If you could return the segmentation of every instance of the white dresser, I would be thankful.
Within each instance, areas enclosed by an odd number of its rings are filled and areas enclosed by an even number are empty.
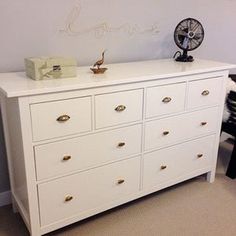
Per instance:
[[[34,81],[25,77],[24,73],[6,73],[0,75],[1,104],[11,184],[13,207],[20,212],[32,236],[38,236],[140,197],[202,174],[206,174],[207,180],[212,183],[214,179],[225,92],[225,80],[228,75],[228,70],[235,67],[233,65],[196,59],[193,63],[182,63],[169,60],[148,61],[108,65],[108,71],[103,75],[93,75],[87,66],[78,68],[78,78]]]

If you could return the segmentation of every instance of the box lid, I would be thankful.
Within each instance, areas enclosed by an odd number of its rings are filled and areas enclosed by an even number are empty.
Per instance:
[[[46,62],[46,67],[52,67],[56,65],[65,66],[77,66],[77,63],[75,59],[74,58],[58,57],[31,57],[26,59],[29,60],[33,62],[34,64],[39,65],[45,65]]]

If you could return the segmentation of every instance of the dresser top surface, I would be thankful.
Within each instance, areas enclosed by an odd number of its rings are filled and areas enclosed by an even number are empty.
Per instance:
[[[104,74],[94,75],[90,69],[90,67],[77,67],[77,77],[72,78],[52,79],[36,81],[26,77],[25,72],[0,73],[0,92],[7,97],[16,97],[42,94],[83,89],[92,88],[138,82],[161,79],[165,79],[187,75],[204,73],[231,69],[236,67],[236,65],[205,60],[197,59],[191,63],[187,63],[177,62],[172,59],[165,59],[161,60],[143,61],[136,62],[122,63],[103,65],[109,69]]]

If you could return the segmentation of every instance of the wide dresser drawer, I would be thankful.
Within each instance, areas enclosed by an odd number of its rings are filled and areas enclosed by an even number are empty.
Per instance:
[[[213,78],[190,82],[189,85],[187,104],[187,108],[190,109],[205,106],[210,106],[219,104],[219,103],[221,96],[220,91],[221,93],[222,87],[223,79],[224,78],[221,77],[217,78]]]
[[[72,99],[55,101],[35,104],[32,104],[30,108],[31,110],[32,127],[33,133],[33,140],[38,141],[58,137],[89,131],[91,130],[91,109],[91,97],[84,97]]]
[[[142,88],[137,90],[125,91],[112,93],[108,94],[99,95],[95,96],[95,120],[97,129],[130,122],[139,121],[142,119],[143,96],[143,92]]]
[[[203,135],[206,135],[212,132],[216,132],[219,110],[218,112],[218,107],[215,107],[202,110],[184,114],[170,117],[162,119],[151,121],[146,123],[145,132],[145,150],[164,147],[170,145],[192,138]]]
[[[212,163],[213,148],[215,137],[214,135],[195,140],[171,147],[163,149],[150,153],[144,155],[144,165],[143,188],[150,188],[157,185],[177,178],[192,172],[198,170],[205,168],[210,167]]]
[[[35,155],[37,179],[40,180],[69,173],[73,171],[77,171],[97,166],[106,163],[119,160],[128,156],[138,154],[141,152],[141,132],[142,130],[141,125],[133,125],[133,126],[121,128],[119,129],[92,134],[79,137],[56,142],[37,146],[35,148]]]
[[[123,198],[130,194],[134,194],[139,191],[140,177],[140,157],[134,158],[97,168],[77,174],[52,181],[47,183],[38,185],[39,202],[40,209],[41,227],[73,216],[78,215],[97,208],[101,208],[112,202]]]
[[[168,114],[179,112],[180,112],[184,110],[186,87],[186,83],[179,83],[177,84],[173,84],[154,87],[149,88],[147,89],[146,108],[146,118]]]

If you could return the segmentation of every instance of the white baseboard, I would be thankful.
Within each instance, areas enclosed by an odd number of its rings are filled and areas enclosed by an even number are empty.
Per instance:
[[[11,204],[11,192],[9,191],[5,191],[7,192],[1,192],[0,195],[0,208],[2,206]]]

